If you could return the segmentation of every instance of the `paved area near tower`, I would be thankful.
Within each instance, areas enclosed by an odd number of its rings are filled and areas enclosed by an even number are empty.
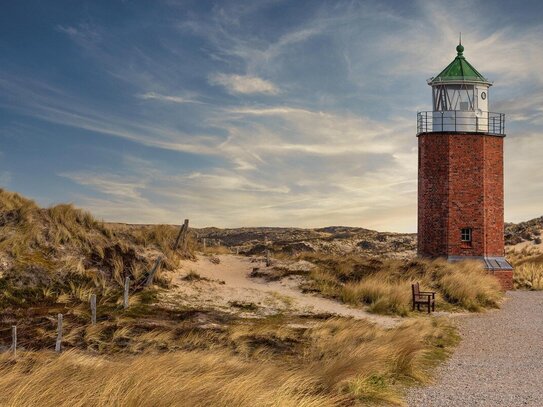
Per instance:
[[[480,314],[458,317],[458,323],[463,340],[450,360],[439,368],[435,385],[425,388],[412,388],[407,397],[409,406],[434,406],[438,407],[457,406],[486,406],[490,407],[543,406],[543,318],[543,292],[507,292],[507,301],[500,310]]]

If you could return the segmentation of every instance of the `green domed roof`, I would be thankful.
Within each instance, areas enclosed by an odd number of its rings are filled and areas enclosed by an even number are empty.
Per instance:
[[[490,84],[490,82],[483,76],[467,61],[463,55],[464,48],[460,43],[456,48],[458,54],[454,60],[440,73],[435,77],[432,78],[428,81],[430,85],[442,82],[458,81],[471,82],[476,82]]]

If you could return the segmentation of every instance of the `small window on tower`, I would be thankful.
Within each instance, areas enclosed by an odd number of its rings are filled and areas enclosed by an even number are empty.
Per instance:
[[[462,228],[461,231],[461,241],[465,243],[471,243],[472,241],[472,228]]]

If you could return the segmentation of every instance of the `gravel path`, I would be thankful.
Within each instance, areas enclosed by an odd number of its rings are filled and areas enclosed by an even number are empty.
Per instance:
[[[411,389],[407,398],[409,406],[434,406],[438,407],[459,406],[486,406],[490,407],[543,406],[543,292],[516,291],[507,293],[508,300],[500,310],[485,313],[459,317],[457,319],[462,341],[450,360],[439,369],[437,382],[429,387]]]

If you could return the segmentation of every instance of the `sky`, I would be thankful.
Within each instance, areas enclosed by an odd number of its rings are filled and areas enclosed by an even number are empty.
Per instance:
[[[286,226],[313,227],[344,225],[400,232],[416,232],[417,151],[416,111],[431,110],[431,89],[425,80],[436,75],[454,58],[460,30],[466,57],[480,72],[494,82],[489,93],[490,110],[506,113],[505,166],[505,221],[523,221],[543,215],[543,7],[539,1],[319,1],[313,0],[191,1],[159,0],[3,1],[0,16],[0,187],[24,194],[45,206],[68,201],[107,221],[178,224],[188,217],[194,227]]]

